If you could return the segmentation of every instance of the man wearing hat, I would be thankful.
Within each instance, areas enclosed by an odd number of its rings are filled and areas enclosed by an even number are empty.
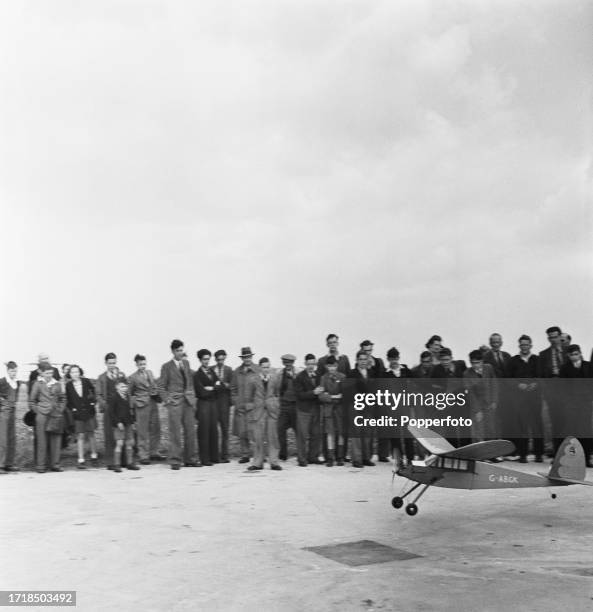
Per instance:
[[[278,420],[279,458],[284,461],[287,460],[288,455],[287,450],[287,432],[290,427],[293,431],[296,438],[297,432],[296,399],[294,388],[294,380],[297,373],[294,364],[297,358],[292,354],[284,354],[281,358],[284,367],[279,374],[280,386],[279,384],[280,412]]]
[[[241,457],[238,463],[248,463],[250,459],[250,448],[249,431],[247,417],[248,389],[252,381],[259,373],[259,368],[253,364],[253,353],[249,347],[243,347],[239,356],[243,364],[234,370],[231,385],[231,396],[234,407],[233,434],[239,437]]]
[[[229,463],[229,430],[231,399],[231,395],[230,391],[233,372],[232,368],[224,363],[228,354],[224,350],[220,349],[214,353],[215,363],[214,370],[220,382],[216,397],[216,415],[221,433],[219,459],[221,463]]]
[[[35,381],[41,376],[42,370],[42,365],[46,364],[51,366],[49,354],[44,352],[38,354],[38,368],[34,370],[30,373],[28,384],[28,391],[30,392]],[[61,377],[58,368],[52,366],[53,377],[57,381],[59,381]]]

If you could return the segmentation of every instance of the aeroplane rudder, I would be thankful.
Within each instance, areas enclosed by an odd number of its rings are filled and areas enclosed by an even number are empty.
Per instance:
[[[564,478],[582,481],[585,479],[586,469],[586,465],[583,447],[577,438],[573,437],[566,437],[561,444],[556,454],[548,476],[554,478]]]

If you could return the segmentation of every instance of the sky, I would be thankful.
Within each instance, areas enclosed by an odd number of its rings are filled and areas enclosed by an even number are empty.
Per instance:
[[[521,333],[532,334],[537,351],[546,347],[545,328],[558,324],[589,352],[593,343],[592,123],[593,3],[580,0],[353,1],[343,0],[144,1],[25,0],[0,5],[0,197],[3,292],[0,314],[0,360],[15,359],[24,371],[42,350],[56,362],[79,362],[90,375],[101,372],[105,352],[116,351],[123,372],[132,371],[134,354],[144,353],[155,372],[170,356],[169,341],[181,337],[195,366],[198,348],[227,349],[233,366],[243,345],[279,364],[282,353],[324,353],[326,333],[339,333],[342,350],[352,356],[363,339],[375,341],[375,355],[397,345],[406,364],[415,364],[427,338],[438,332],[459,359],[500,331],[511,354]]]

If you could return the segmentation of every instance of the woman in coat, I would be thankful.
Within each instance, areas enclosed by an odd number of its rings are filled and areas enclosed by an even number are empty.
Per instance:
[[[91,461],[95,462],[98,458],[95,436],[95,430],[97,426],[95,415],[95,390],[90,380],[83,377],[83,372],[79,365],[71,365],[69,374],[70,379],[66,384],[66,404],[74,419],[74,429],[77,440],[78,456],[78,469],[86,469],[85,458],[85,437],[89,441]]]
[[[202,465],[210,466],[218,462],[218,440],[217,393],[221,383],[213,369],[209,367],[211,352],[206,349],[202,349],[196,353],[201,365],[194,375],[194,386],[197,399],[197,410],[199,453]]]

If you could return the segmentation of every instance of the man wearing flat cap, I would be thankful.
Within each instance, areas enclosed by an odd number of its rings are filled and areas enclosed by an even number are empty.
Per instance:
[[[296,397],[294,387],[294,380],[297,374],[295,366],[296,356],[292,354],[284,354],[281,358],[284,367],[279,374],[279,382],[280,413],[278,419],[279,458],[284,461],[288,459],[287,446],[287,432],[291,427],[296,438],[297,432]]]
[[[231,385],[231,397],[234,407],[233,430],[233,434],[239,437],[240,443],[240,450],[241,456],[238,463],[249,463],[251,454],[250,447],[249,430],[247,416],[248,390],[253,380],[259,373],[259,368],[253,364],[253,353],[250,347],[243,347],[239,356],[243,364],[234,370]]]

